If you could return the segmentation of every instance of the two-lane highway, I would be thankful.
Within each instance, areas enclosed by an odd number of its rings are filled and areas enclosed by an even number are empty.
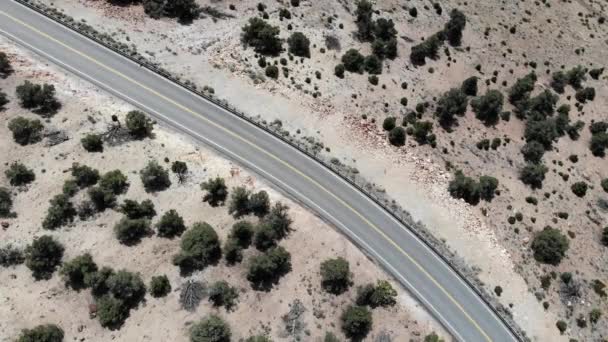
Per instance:
[[[13,1],[0,0],[0,33],[84,79],[129,102],[179,130],[214,148],[265,178],[339,228],[386,268],[400,282],[460,341],[515,341],[516,339],[503,323],[465,282],[440,258],[408,229],[363,194],[322,165],[275,137],[221,108],[75,32]]]

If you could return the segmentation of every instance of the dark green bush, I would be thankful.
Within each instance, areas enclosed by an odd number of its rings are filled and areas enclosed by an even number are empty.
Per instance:
[[[536,141],[531,141],[522,146],[521,152],[523,156],[525,161],[536,164],[540,163],[545,152],[544,146],[540,143]]]
[[[569,84],[575,89],[580,89],[582,86],[582,82],[586,80],[586,72],[585,68],[580,65],[578,65],[567,72],[566,75]]]
[[[14,72],[9,59],[6,53],[2,52],[0,52],[0,78],[4,79]]]
[[[334,73],[338,78],[344,78],[344,74],[345,70],[344,64],[339,64],[335,66]]]
[[[268,195],[266,191],[262,190],[258,192],[251,195],[249,199],[249,211],[253,214],[258,217],[263,217],[269,213],[270,209],[270,200]]]
[[[343,333],[349,338],[355,340],[363,340],[371,330],[373,321],[371,312],[366,307],[358,306],[351,306],[353,305],[347,307],[341,315],[342,329]]]
[[[525,102],[529,99],[530,94],[534,88],[537,78],[536,73],[532,72],[517,80],[514,84],[509,91],[509,102],[518,108],[522,108],[522,105],[525,106]]]
[[[149,220],[145,219],[130,219],[125,217],[120,220],[114,227],[114,232],[116,237],[121,244],[128,245],[132,245],[136,244],[140,242],[142,238],[150,233],[150,224]]]
[[[116,204],[116,196],[111,190],[98,186],[88,189],[88,195],[90,200],[94,207],[97,212],[102,212],[110,208],[114,208]]]
[[[265,74],[266,76],[274,79],[278,79],[279,74],[279,70],[277,66],[273,65],[268,65],[265,69]]]
[[[497,90],[488,90],[485,95],[475,98],[471,102],[471,106],[473,110],[476,114],[476,118],[482,121],[486,125],[492,125],[496,124],[499,120],[499,114],[501,113],[503,104],[503,96],[501,92]]]
[[[605,155],[605,151],[608,147],[608,133],[598,133],[592,135],[589,147],[593,155],[597,157],[604,157]]]
[[[99,173],[97,170],[85,165],[80,165],[74,162],[71,169],[71,174],[74,178],[78,186],[82,188],[97,184],[100,177]]]
[[[231,333],[229,325],[219,317],[215,315],[208,315],[198,323],[194,324],[190,332],[190,342],[231,342]]]
[[[43,235],[35,239],[25,250],[25,264],[32,272],[33,277],[37,280],[47,280],[51,278],[56,269],[61,263],[64,251],[64,247],[52,237],[48,235]]]
[[[16,94],[20,101],[20,104],[23,108],[30,109],[37,113],[45,115],[53,114],[62,106],[55,96],[55,86],[45,83],[43,85],[31,83],[32,82],[26,80],[24,83],[16,87]]]
[[[297,56],[310,58],[310,42],[308,38],[301,32],[293,32],[287,41],[289,48],[289,52],[294,55]]]
[[[188,168],[186,163],[182,161],[174,161],[171,167],[171,171],[175,173],[177,175],[179,183],[183,183],[185,180],[188,172]]]
[[[225,183],[224,178],[216,177],[205,182],[201,183],[201,189],[208,192],[204,195],[203,200],[204,202],[208,202],[213,208],[219,205],[223,205],[227,197],[228,193]]]
[[[468,101],[466,94],[457,88],[452,88],[441,96],[437,103],[436,114],[440,123],[444,128],[449,129],[455,122],[455,115],[463,116],[467,109]]]
[[[114,170],[105,173],[99,180],[99,186],[104,189],[110,190],[113,194],[117,195],[125,193],[128,189],[129,185],[127,177],[119,170]]]
[[[172,238],[177,236],[181,236],[186,229],[183,218],[178,214],[176,210],[172,209],[165,213],[157,224],[157,232],[158,236],[168,238]]]
[[[108,276],[106,282],[109,292],[116,298],[120,300],[128,306],[133,307],[137,306],[140,301],[144,298],[146,291],[145,285],[139,274],[134,273],[124,270],[120,270]]]
[[[466,25],[466,16],[462,12],[457,9],[453,9],[450,13],[450,20],[446,24],[444,30],[446,38],[451,46],[460,46],[462,39],[462,32]]]
[[[230,196],[229,207],[228,211],[233,217],[237,219],[250,213],[250,209],[249,200],[251,192],[244,187],[235,187],[232,191]]]
[[[372,41],[373,37],[374,23],[372,17],[374,11],[373,6],[371,2],[367,0],[361,0],[356,3],[357,7],[355,11],[356,18],[355,22],[357,26],[357,37],[362,41]]]
[[[229,234],[229,239],[234,239],[240,247],[244,248],[248,248],[251,244],[254,233],[254,227],[250,222],[246,221],[239,221],[234,223]]]
[[[594,88],[590,87],[586,87],[584,88],[576,91],[575,95],[575,99],[579,102],[581,103],[585,103],[588,101],[593,101],[595,98],[596,93]]]
[[[364,69],[365,61],[365,57],[359,53],[356,49],[350,49],[341,57],[342,64],[346,70],[350,72],[361,73]]]
[[[161,166],[154,160],[151,160],[140,172],[140,177],[145,188],[146,192],[152,192],[163,191],[171,186],[171,182],[169,176],[168,171]]]
[[[151,200],[147,199],[139,203],[133,200],[125,199],[123,203],[120,206],[119,211],[124,214],[130,219],[138,219],[143,218],[152,219],[156,214],[154,205]]]
[[[78,291],[87,287],[87,279],[94,273],[98,271],[98,268],[92,257],[89,253],[85,253],[63,264],[59,272],[63,279],[66,286]]]
[[[542,188],[542,183],[545,179],[545,175],[548,170],[546,166],[542,164],[528,164],[520,170],[519,178],[524,184],[528,185],[533,189],[538,189]]]
[[[388,139],[391,144],[395,146],[401,146],[405,145],[406,136],[406,132],[405,131],[402,127],[398,126],[390,130],[388,135]]]
[[[321,280],[321,286],[326,291],[333,294],[338,295],[346,292],[353,282],[348,261],[341,257],[333,259],[328,259],[322,262],[320,266]]]
[[[374,75],[378,75],[382,73],[382,60],[380,60],[377,56],[373,55],[370,55],[365,57],[364,62],[364,68],[367,73]]]
[[[193,224],[192,228],[187,231],[182,235],[181,244],[181,250],[173,259],[173,263],[178,266],[183,274],[188,274],[195,270],[202,270],[208,266],[216,263],[221,257],[221,250],[219,238],[213,227],[206,223],[197,222]]]
[[[448,190],[451,196],[460,199],[464,199],[468,203],[472,205],[476,205],[479,201],[481,196],[479,184],[473,179],[464,175],[461,170],[455,172],[454,179],[449,183]]]
[[[375,286],[371,283],[359,288],[356,301],[357,305],[364,306],[369,306],[373,308],[380,307],[390,307],[396,304],[397,293],[388,281],[379,280]]]
[[[4,247],[0,247],[0,266],[4,267],[8,267],[17,265],[22,264],[25,260],[23,251],[14,247],[10,243]]]
[[[271,25],[261,18],[256,17],[254,18],[250,18],[247,25],[242,28],[243,34],[242,39],[245,44],[254,48],[255,52],[267,55],[278,55],[282,49],[282,41],[279,37],[280,30],[279,27]]]
[[[150,284],[150,293],[153,297],[157,298],[164,297],[171,292],[171,285],[166,275],[156,276],[152,277]]]
[[[23,329],[20,334],[16,341],[17,342],[64,342],[64,331],[58,326],[54,324],[46,324],[44,325],[39,325],[31,329]]]
[[[11,194],[9,190],[3,187],[0,187],[0,217],[9,217],[13,215],[11,212],[12,207],[13,203],[11,196]]]
[[[534,253],[535,260],[539,262],[553,265],[557,265],[560,263],[569,247],[569,242],[566,236],[563,235],[559,230],[549,227],[545,227],[542,231],[536,234],[532,242],[531,247]]]
[[[579,197],[584,197],[587,191],[588,187],[588,186],[584,181],[580,181],[572,184],[571,189],[574,194]]]
[[[479,193],[481,198],[487,201],[491,201],[494,197],[497,188],[499,183],[497,179],[493,177],[489,176],[481,176],[479,179]]]
[[[9,182],[12,186],[21,186],[29,184],[35,180],[35,175],[33,170],[29,169],[24,165],[17,162],[13,162],[5,172],[6,177],[8,178]]]
[[[139,111],[130,111],[126,117],[126,126],[132,136],[138,139],[141,139],[152,136],[153,124],[152,120],[147,117],[143,112]]]
[[[84,149],[89,152],[103,152],[103,141],[101,135],[97,134],[87,134],[86,136],[81,139],[81,143]]]
[[[558,136],[555,120],[551,119],[542,119],[540,120],[532,119],[527,120],[524,135],[526,142],[536,141],[542,144],[545,150],[551,150],[554,139]]]
[[[228,265],[233,265],[242,261],[243,257],[243,247],[239,245],[239,242],[232,238],[228,238],[224,246],[223,250],[224,256]]]
[[[608,192],[608,178],[603,178],[605,179],[602,179],[600,184],[602,188],[605,192]]]
[[[563,94],[565,90],[565,87],[568,83],[568,79],[566,75],[563,71],[557,71],[552,74],[552,77],[551,86],[553,90],[560,94]]]
[[[462,82],[461,89],[462,92],[469,96],[477,96],[478,88],[477,81],[478,83],[479,78],[475,76],[473,76],[466,79]]]
[[[50,206],[47,212],[47,214],[42,224],[43,228],[52,230],[64,225],[71,223],[76,215],[76,211],[73,205],[65,194],[60,194],[53,197],[50,201]]]
[[[223,281],[217,281],[212,284],[209,289],[209,301],[216,307],[223,307],[229,312],[237,303],[238,297],[239,297],[237,288],[229,285],[227,282],[222,280]]]
[[[445,39],[443,32],[439,32],[431,36],[421,43],[412,47],[410,54],[410,60],[414,65],[419,66],[426,64],[425,58],[429,58],[434,60],[438,58],[438,52],[440,47],[442,46]]]
[[[97,316],[102,327],[106,327],[112,329],[117,329],[121,327],[124,323],[129,314],[129,307],[122,301],[109,295],[107,295],[98,299],[96,303],[97,305]]]
[[[392,116],[388,117],[386,117],[383,122],[383,124],[382,126],[385,131],[390,131],[395,128],[396,124],[396,118]]]
[[[188,23],[198,18],[201,10],[195,0],[162,1],[154,0],[142,0],[145,13],[154,19],[158,19],[162,17],[177,18],[182,23]]]
[[[12,132],[14,141],[21,145],[26,145],[35,143],[41,140],[41,132],[43,131],[44,127],[40,121],[36,119],[34,120],[29,120],[20,116],[10,120],[8,127],[11,132]]]
[[[288,273],[291,269],[291,255],[282,247],[278,246],[272,248],[260,255],[252,257],[249,263],[247,274],[247,278],[255,290],[269,291],[273,285],[278,283],[281,277]]]

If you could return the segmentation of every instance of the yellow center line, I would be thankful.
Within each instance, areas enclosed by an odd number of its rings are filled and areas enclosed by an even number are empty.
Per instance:
[[[379,234],[411,262],[438,288],[447,296],[450,300],[465,316],[478,331],[484,336],[487,341],[493,341],[473,318],[469,314],[455,298],[421,265],[380,229],[346,202],[312,178],[302,172],[295,167],[268,151],[227,128],[212,121],[206,118],[201,114],[194,111],[189,108],[182,105],[162,94],[150,88],[112,68],[100,62],[94,58],[76,49],[22,21],[0,10],[0,13],[23,26],[79,55],[84,58],[126,80],[138,86],[152,94],[172,104],[178,108],[191,114],[254,148],[283,165],[308,181],[332,197],[341,204],[352,212]]]

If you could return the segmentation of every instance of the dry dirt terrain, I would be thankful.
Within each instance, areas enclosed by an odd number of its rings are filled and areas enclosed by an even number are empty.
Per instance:
[[[271,121],[279,118],[286,129],[322,140],[334,156],[356,167],[362,175],[379,186],[475,268],[491,293],[499,285],[503,290],[499,301],[511,307],[515,319],[531,338],[538,341],[599,340],[608,336],[605,317],[608,307],[601,291],[594,291],[591,284],[608,281],[605,267],[606,249],[600,242],[601,231],[608,223],[607,196],[599,182],[608,176],[608,159],[591,155],[589,126],[593,121],[607,120],[608,90],[605,73],[596,80],[587,75],[584,85],[595,89],[595,99],[577,109],[573,88],[567,87],[556,105],[570,104],[570,122],[581,120],[585,125],[576,141],[564,135],[542,159],[549,170],[541,188],[533,191],[519,180],[518,170],[525,165],[521,154],[525,122],[513,116],[488,128],[475,118],[470,106],[450,134],[439,126],[434,115],[437,98],[470,76],[479,76],[479,95],[496,88],[505,96],[504,110],[514,111],[506,97],[515,81],[534,70],[538,78],[532,96],[551,88],[551,73],[580,65],[589,69],[605,66],[607,44],[606,3],[592,0],[562,1],[474,2],[442,1],[440,14],[431,1],[376,1],[374,18],[392,18],[397,32],[397,59],[386,59],[376,87],[368,82],[368,75],[346,72],[343,79],[334,76],[334,68],[348,49],[354,48],[368,56],[372,45],[356,38],[355,1],[303,1],[295,8],[287,1],[197,1],[204,10],[203,17],[185,26],[170,18],[150,19],[140,5],[116,6],[102,0],[43,0],[120,41],[135,46],[139,52],[177,74],[214,88],[217,96],[248,113]],[[264,15],[257,8],[263,2],[270,24],[280,27],[280,37],[286,40],[293,31],[302,31],[310,40],[311,58],[288,60],[289,77],[267,78],[258,63],[258,54],[241,43],[242,28],[250,18]],[[397,123],[421,102],[430,104],[421,118],[433,122],[438,146],[420,145],[409,135],[403,147],[391,147],[381,126],[386,116],[397,116]],[[436,60],[426,59],[426,65],[415,67],[408,56],[412,47],[442,29],[454,7],[465,13],[467,21],[460,48],[443,45]],[[447,190],[455,168],[474,178],[485,175],[498,178],[500,195],[474,206],[451,197]],[[534,236],[549,224],[568,236],[570,248],[558,266],[540,264],[532,258],[531,245]],[[576,297],[566,296],[560,273],[571,272],[579,291]],[[482,150],[475,146],[482,139],[502,138],[498,149]],[[590,186],[582,199],[573,194],[570,187],[581,180]],[[595,324],[589,324],[590,310],[599,308],[605,315]],[[292,19],[278,18],[281,8],[289,9]],[[568,325],[562,335],[555,325],[561,319]],[[289,55],[285,52],[267,61],[275,63]],[[525,201],[530,195],[539,201],[534,205]],[[402,96],[408,99],[407,107],[399,103]],[[412,8],[418,9],[415,17],[410,14]],[[509,224],[509,217],[520,218]]]
[[[101,327],[99,321],[89,317],[89,305],[95,302],[88,289],[78,292],[67,288],[57,272],[50,280],[35,281],[30,270],[23,265],[0,269],[0,341],[13,341],[22,329],[45,323],[58,324],[65,332],[65,341],[187,341],[190,326],[209,313],[218,314],[231,325],[233,340],[241,340],[255,334],[265,334],[277,341],[294,339],[286,333],[282,318],[289,310],[289,305],[298,298],[306,309],[301,318],[304,325],[301,340],[320,341],[328,330],[340,336],[340,315],[343,308],[355,299],[355,286],[345,294],[334,296],[320,290],[319,264],[322,260],[339,256],[349,261],[356,285],[387,278],[398,291],[398,305],[388,309],[376,308],[373,313],[374,327],[368,338],[374,340],[386,335],[398,340],[421,341],[431,330],[446,335],[438,324],[401,288],[344,236],[249,172],[168,128],[155,124],[153,139],[129,141],[117,146],[105,146],[103,153],[88,153],[79,141],[87,133],[105,131],[111,123],[111,115],[116,114],[121,122],[132,107],[52,65],[1,37],[0,50],[8,54],[15,72],[6,79],[0,79],[0,85],[11,101],[0,114],[0,153],[2,157],[0,187],[11,188],[17,218],[1,219],[0,247],[9,243],[21,249],[43,234],[51,235],[65,246],[64,262],[86,252],[90,253],[97,264],[139,273],[146,284],[156,275],[167,274],[173,289],[167,297],[157,299],[147,295],[143,304],[133,310],[121,329],[112,331]],[[295,230],[280,244],[291,253],[292,269],[270,292],[253,291],[245,277],[246,262],[228,268],[223,261],[189,277],[180,276],[178,268],[171,263],[171,258],[179,249],[179,239],[165,239],[154,236],[145,238],[137,245],[128,247],[119,243],[115,237],[112,228],[122,215],[114,210],[107,210],[85,221],[79,220],[53,231],[43,229],[41,225],[52,197],[62,192],[62,185],[70,176],[69,170],[74,162],[91,166],[102,173],[119,168],[127,176],[130,184],[128,192],[117,199],[152,200],[158,215],[175,208],[189,226],[195,222],[205,221],[214,226],[222,242],[235,220],[228,213],[226,206],[212,207],[202,201],[201,182],[216,176],[224,177],[229,189],[242,184],[253,191],[267,190],[273,203],[280,201],[288,206]],[[62,107],[57,114],[43,121],[45,132],[64,131],[69,139],[51,147],[48,137],[33,145],[21,146],[15,143],[7,126],[9,121],[18,116],[34,119],[39,116],[19,106],[13,90],[25,80],[55,84]],[[239,302],[233,312],[215,308],[205,299],[193,313],[181,308],[178,300],[181,286],[189,279],[210,283],[217,280],[225,280],[239,289]],[[178,183],[173,173],[171,188],[154,194],[145,193],[138,173],[149,160],[157,160],[165,167],[170,167],[168,161],[180,160],[188,163],[189,175],[185,183]],[[18,160],[36,173],[36,181],[24,187],[11,187],[4,175],[10,164]],[[257,253],[251,248],[245,252],[245,259]],[[84,200],[82,191],[74,197],[76,202]]]

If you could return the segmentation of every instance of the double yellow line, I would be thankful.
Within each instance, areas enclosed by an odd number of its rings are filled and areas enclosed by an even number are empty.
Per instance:
[[[231,136],[250,146],[278,162],[302,177],[333,198],[357,216],[379,234],[397,250],[418,268],[436,287],[442,291],[445,295],[463,314],[471,323],[484,337],[488,341],[493,341],[480,326],[468,313],[456,299],[421,265],[380,229],[350,205],[312,178],[302,172],[295,167],[268,151],[227,128],[216,123],[206,118],[201,114],[194,111],[189,108],[182,105],[162,94],[129,77],[86,54],[41,31],[25,22],[0,10],[0,14],[23,26],[45,38],[56,43],[90,61],[102,68],[145,90],[151,94],[173,105],[182,110],[191,114]]]

